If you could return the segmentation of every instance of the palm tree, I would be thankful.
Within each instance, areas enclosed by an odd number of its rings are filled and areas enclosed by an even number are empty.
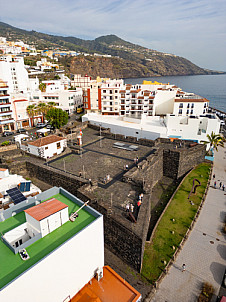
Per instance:
[[[48,110],[57,106],[58,105],[54,102],[52,101],[47,103]]]
[[[36,107],[37,113],[38,111],[40,115],[41,114],[43,118],[43,122],[44,122],[46,113],[47,113],[48,109],[48,107],[46,103],[39,103]]]
[[[201,143],[204,143],[206,145],[210,144],[208,152],[211,150],[214,150],[214,148],[217,152],[218,150],[218,146],[220,146],[224,147],[224,139],[219,135],[221,134],[215,134],[212,130],[211,135],[208,135],[207,133],[207,137],[208,141],[201,141]]]
[[[36,110],[36,106],[34,105],[29,105],[26,109],[28,116],[30,117],[31,125],[34,126],[34,122],[33,117],[35,116]]]

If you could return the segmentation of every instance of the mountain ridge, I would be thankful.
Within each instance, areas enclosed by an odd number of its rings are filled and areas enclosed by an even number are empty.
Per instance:
[[[29,44],[35,45],[37,49],[55,49],[76,51],[91,54],[87,57],[82,56],[65,58],[60,58],[60,62],[68,73],[76,72],[74,73],[88,74],[94,77],[98,75],[110,77],[136,77],[174,75],[187,75],[210,74],[219,74],[224,73],[209,70],[200,67],[194,64],[185,58],[151,49],[126,41],[113,34],[98,37],[93,40],[85,40],[71,36],[51,35],[39,32],[33,30],[29,31],[15,27],[0,21],[0,36],[4,36],[9,40],[15,41],[19,39]],[[112,56],[108,58],[98,57],[92,56],[95,53]]]

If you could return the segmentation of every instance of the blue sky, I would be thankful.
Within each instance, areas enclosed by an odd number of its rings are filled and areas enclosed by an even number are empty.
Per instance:
[[[103,1],[99,0],[27,0],[10,0],[6,1],[0,0],[0,20],[20,28],[67,36],[74,36],[87,39],[93,39],[101,35],[114,34],[128,41],[157,50],[182,56],[190,60],[201,67],[218,70],[226,70],[226,0],[136,0],[107,0]]]

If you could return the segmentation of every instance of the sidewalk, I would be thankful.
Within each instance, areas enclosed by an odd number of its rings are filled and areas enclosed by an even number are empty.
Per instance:
[[[206,281],[210,283],[215,287],[215,295],[211,301],[216,301],[216,296],[218,293],[226,266],[226,237],[222,232],[223,223],[226,213],[225,209],[226,191],[219,190],[219,180],[226,185],[226,148],[220,148],[218,152],[215,152],[214,167],[213,172],[216,176],[217,186],[217,190],[210,186],[205,202],[198,219],[186,242],[171,268],[161,283],[153,299],[148,301],[155,302],[196,302],[203,282]],[[182,273],[182,264],[186,263],[186,271]],[[210,182],[213,184],[213,180]]]

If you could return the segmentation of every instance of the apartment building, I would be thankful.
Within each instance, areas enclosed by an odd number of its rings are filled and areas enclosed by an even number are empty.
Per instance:
[[[71,82],[71,86],[74,87],[79,87],[85,89],[89,88],[91,83],[91,77],[87,76],[89,75],[81,76],[81,74],[76,74],[75,73],[74,78]]]
[[[83,104],[83,92],[81,88],[77,88],[74,90],[60,90],[54,89],[51,93],[50,91],[52,90],[46,90],[50,92],[43,92],[39,91],[33,93],[33,102],[36,103],[43,102],[47,103],[48,102],[52,102],[56,103],[56,106],[67,112],[69,115],[74,113],[75,111],[76,113],[77,108],[82,108]]]
[[[26,94],[28,91],[29,84],[28,73],[25,68],[24,64],[24,60],[23,57],[9,55],[5,55],[0,57],[0,78],[4,81],[6,81],[9,87],[9,93],[21,93]]]
[[[98,77],[96,80],[91,81],[90,87],[84,93],[84,107],[86,110],[86,112],[100,112],[104,115],[119,115],[120,101],[120,91],[124,86],[124,82],[121,78],[120,80],[114,79],[113,80],[109,79],[102,79]]]
[[[208,111],[209,104],[209,100],[200,96],[196,95],[193,93],[187,93],[182,91],[178,91],[176,95],[176,97],[174,101],[174,108],[173,113],[174,115],[185,116],[192,115],[196,116],[200,115],[204,115],[209,112]]]
[[[6,131],[10,131],[14,130],[15,126],[12,110],[11,98],[9,94],[9,88],[6,82],[5,82],[0,79],[0,133]]]

